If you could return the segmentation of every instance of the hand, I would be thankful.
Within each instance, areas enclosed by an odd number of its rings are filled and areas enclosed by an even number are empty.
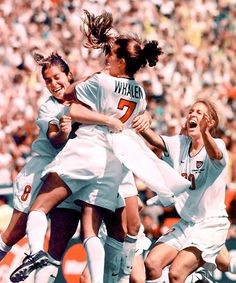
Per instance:
[[[180,131],[180,135],[184,135],[188,136],[187,127],[186,121],[182,126]]]
[[[109,117],[109,121],[107,125],[109,129],[112,133],[117,133],[122,131],[123,129],[123,123],[118,119],[113,117]]]
[[[68,134],[71,132],[72,128],[72,122],[71,124],[72,120],[70,116],[68,116],[65,115],[61,117],[59,122],[60,126],[60,127],[61,132]]]
[[[211,123],[209,115],[206,113],[204,113],[202,118],[199,124],[200,130],[203,134],[204,133],[210,129],[211,125]]]
[[[143,114],[137,116],[133,119],[132,124],[133,128],[139,133],[140,132],[142,132],[146,130],[150,127],[151,123],[151,117],[149,113],[145,111]]]

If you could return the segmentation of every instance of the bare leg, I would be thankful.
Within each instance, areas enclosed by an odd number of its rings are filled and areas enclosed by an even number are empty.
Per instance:
[[[35,277],[35,283],[48,282],[54,282],[57,276],[58,270],[60,266],[63,255],[66,249],[68,243],[71,238],[74,234],[78,225],[80,217],[80,213],[76,210],[63,208],[56,208],[51,211],[50,215],[51,221],[51,232],[50,236],[48,254],[49,252],[49,261],[48,265],[36,270]]]
[[[44,182],[37,197],[36,198],[30,210],[30,212],[36,210],[42,211],[46,214],[47,214],[55,207],[68,197],[71,193],[70,189],[69,188],[56,173],[50,173]]]
[[[190,247],[180,251],[174,260],[170,267],[169,276],[170,283],[184,283],[187,277],[194,271],[198,268],[202,266],[203,266],[204,262],[201,256],[201,251],[194,247]]]
[[[232,257],[230,255],[226,247],[227,246],[224,246],[219,253],[216,258],[216,264],[218,269],[223,272],[227,272],[229,267],[230,261]]]
[[[15,244],[21,239],[25,236],[26,233],[25,228],[26,230],[26,225],[28,214],[26,213],[24,213],[14,209],[13,212],[10,222],[7,228],[1,235],[2,239],[5,244],[9,246],[13,246]]]
[[[152,248],[147,257],[145,261],[146,277],[147,280],[155,280],[161,277],[162,275],[162,270],[173,261],[176,256],[177,256],[178,252],[176,249],[164,243],[158,243],[157,245]]]
[[[136,255],[134,259],[132,271],[130,277],[130,282],[133,283],[145,283],[145,272],[144,263],[142,255],[138,255],[137,257]]]
[[[50,236],[48,253],[55,259],[59,261],[61,261],[63,255],[66,249],[68,243],[76,231],[78,224],[79,221],[81,217],[80,213],[77,211],[72,209],[60,208],[56,208],[51,211],[50,215],[51,221],[51,232]]]
[[[125,199],[126,207],[125,206],[126,211],[127,225],[127,234],[132,235],[130,236],[135,236],[138,234],[141,223],[139,212],[138,198],[137,196],[133,196]]]

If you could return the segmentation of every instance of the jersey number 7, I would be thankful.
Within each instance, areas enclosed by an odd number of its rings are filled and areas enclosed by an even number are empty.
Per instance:
[[[137,104],[138,103],[131,101],[120,98],[122,99],[119,100],[118,109],[123,110],[125,106],[126,107],[127,107],[125,114],[121,117],[120,116],[120,121],[123,123],[125,123],[130,117],[135,109],[135,108]]]

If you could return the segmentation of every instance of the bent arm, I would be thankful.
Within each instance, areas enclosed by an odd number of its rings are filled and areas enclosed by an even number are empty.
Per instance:
[[[204,144],[205,148],[210,159],[215,160],[213,159],[218,160],[222,159],[223,155],[222,151],[220,149],[216,143],[210,132],[211,127],[213,126],[214,122],[209,116],[207,113],[205,113],[202,118],[199,125],[200,125],[200,129]]]
[[[60,131],[60,130],[56,124],[49,124],[47,134],[47,136],[50,142],[54,148],[58,149],[65,145],[68,139],[69,135],[69,133],[67,133]]]
[[[83,124],[96,125],[101,125],[106,126],[113,132],[118,132],[122,131],[123,127],[123,124],[119,119],[105,115],[101,113],[96,112],[92,110],[86,105],[80,102],[78,103],[72,103],[69,110],[68,115],[75,121]]]
[[[140,133],[147,142],[151,144],[151,145],[160,149],[164,151],[165,150],[165,146],[164,142],[160,136],[161,135],[159,135],[149,128],[148,129]]]
[[[202,136],[204,143],[205,148],[210,159],[221,160],[223,156],[223,154],[222,152],[217,145],[214,139],[209,132],[210,131],[205,131],[207,132],[202,133]]]

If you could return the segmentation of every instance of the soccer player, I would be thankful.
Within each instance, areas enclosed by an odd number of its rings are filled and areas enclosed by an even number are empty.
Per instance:
[[[68,65],[57,53],[54,53],[47,58],[39,58],[39,56],[35,56],[35,60],[42,66],[42,75],[51,94],[45,103],[40,107],[36,123],[40,127],[39,135],[32,145],[32,153],[33,157],[26,164],[18,175],[14,184],[13,195],[13,203],[14,209],[10,223],[6,230],[1,234],[0,241],[0,259],[2,260],[10,250],[12,246],[18,242],[25,235],[26,224],[28,211],[40,189],[42,182],[40,178],[42,172],[46,165],[52,161],[55,156],[61,149],[72,135],[72,128],[71,119],[66,113],[71,102],[65,101],[63,97],[66,88],[74,81]],[[51,224],[51,233],[48,252],[49,263],[44,271],[36,273],[35,281],[39,283],[48,281],[51,276],[50,283],[56,276],[59,265],[68,242],[75,233],[80,217],[80,208],[71,201],[67,200],[50,212]]]
[[[151,144],[163,149],[163,158],[167,160],[181,175],[191,180],[192,185],[190,189],[177,197],[176,198],[175,206],[182,219],[171,228],[167,234],[159,238],[156,244],[149,253],[145,262],[147,282],[162,282],[162,271],[166,265],[171,264],[169,274],[170,282],[185,282],[186,278],[195,270],[200,267],[215,267],[217,260],[217,256],[224,245],[226,239],[229,223],[224,203],[226,174],[227,154],[224,142],[220,139],[213,138],[214,132],[218,124],[218,115],[213,105],[208,100],[198,100],[192,106],[187,114],[186,127],[187,135],[179,135],[171,137],[161,136],[157,135],[149,129],[142,134]]]

